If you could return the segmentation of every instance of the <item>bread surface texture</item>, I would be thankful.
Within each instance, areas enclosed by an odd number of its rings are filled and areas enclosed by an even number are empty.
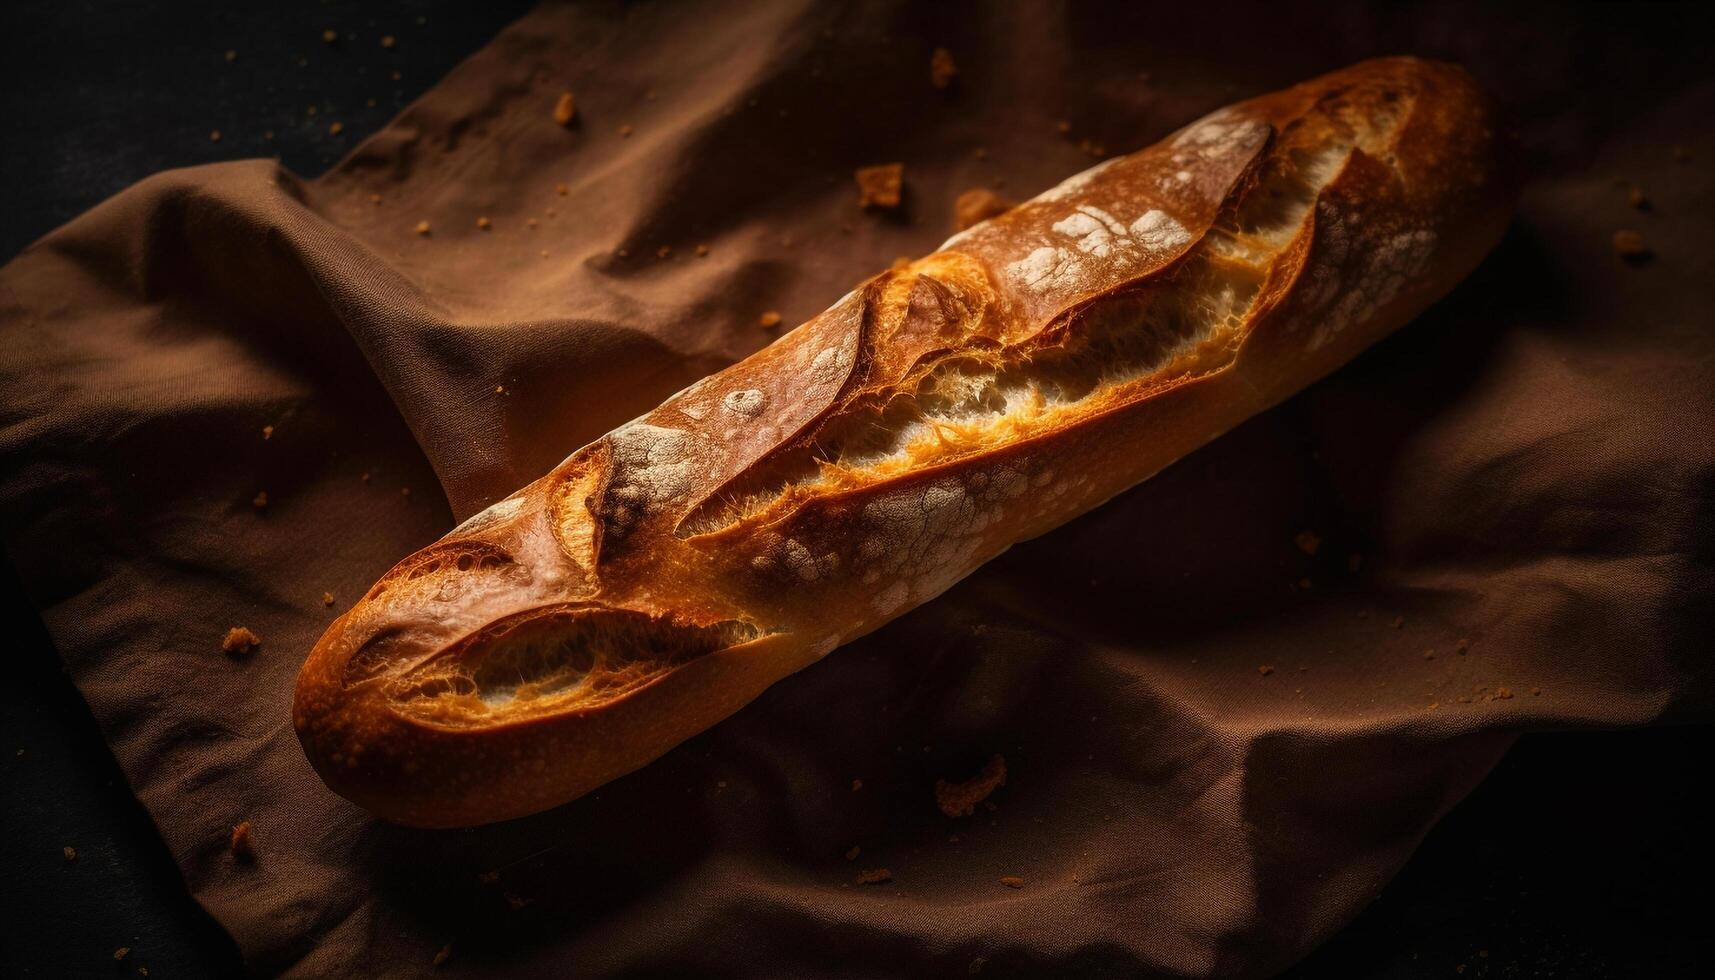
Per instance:
[[[1431,304],[1473,268],[1505,229],[1513,194],[1491,105],[1461,68],[1408,57],[1371,61],[1210,114],[1140,152],[1107,161],[949,240],[934,254],[876,276],[779,340],[577,451],[552,471],[393,567],[316,645],[298,678],[293,717],[307,755],[330,787],[381,816],[407,824],[456,827],[521,816],[565,802],[646,763],[742,707],[770,684],[937,595],[1014,543],[1044,533],[1098,505],[1336,368]]]

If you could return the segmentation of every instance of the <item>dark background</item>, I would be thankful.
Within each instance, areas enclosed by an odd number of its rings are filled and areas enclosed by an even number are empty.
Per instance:
[[[57,0],[7,0],[0,9],[0,216],[0,261],[107,196],[158,170],[221,160],[275,155],[299,175],[318,175],[531,5],[523,0],[476,3],[324,2],[128,4]],[[1491,778],[1435,830],[1406,869],[1350,927],[1291,972],[1294,977],[1671,977],[1696,975],[1708,959],[1712,810],[1703,800],[1715,734],[1708,726],[1613,733],[1527,734]],[[148,966],[151,977],[220,976],[242,971],[233,944],[189,897],[145,810],[135,801],[33,610],[0,610],[11,684],[0,685],[0,976],[112,976]],[[22,569],[5,566],[0,595],[17,597]],[[110,959],[120,945],[134,950],[123,967]],[[326,27],[340,32],[333,45],[320,38]],[[62,860],[66,845],[77,847],[76,862]],[[384,33],[398,38],[392,50],[379,45]]]

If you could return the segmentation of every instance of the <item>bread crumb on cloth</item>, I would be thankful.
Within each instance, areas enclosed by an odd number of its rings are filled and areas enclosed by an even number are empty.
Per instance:
[[[576,105],[574,93],[568,90],[561,93],[556,101],[552,113],[553,121],[562,126],[569,126],[576,117]]]
[[[428,236],[431,232],[431,226],[429,221],[425,219],[418,222],[414,228],[414,232],[420,236]]]
[[[255,509],[260,511],[268,507],[269,499],[266,491],[259,491],[252,499],[252,504]]]
[[[1615,232],[1613,236],[1613,246],[1616,253],[1622,258],[1631,262],[1641,262],[1651,257],[1653,253],[1641,233],[1627,228]]]
[[[1314,556],[1318,551],[1322,542],[1321,537],[1311,530],[1307,529],[1298,532],[1294,537],[1294,544],[1302,553],[1308,556]]]
[[[222,651],[230,655],[237,655],[250,653],[261,645],[261,638],[251,630],[243,626],[235,626],[230,628],[222,641],[221,646]]]
[[[453,956],[453,946],[450,944],[445,944],[433,956],[431,965],[436,968],[443,966]]]
[[[322,603],[325,607],[329,607],[334,606],[335,598],[331,592],[324,592],[321,599]]]
[[[855,878],[855,882],[859,885],[884,883],[892,880],[893,876],[891,871],[886,868],[876,868],[861,871]]]
[[[67,862],[75,861],[77,857],[77,852],[75,848],[71,846],[64,846],[62,849],[63,859]]]
[[[476,225],[479,230],[487,231],[492,229],[492,221],[486,216],[479,216],[476,220]]]
[[[397,42],[396,38],[392,35],[383,35],[379,42],[381,47],[385,49],[392,49],[396,46]]]
[[[929,72],[930,81],[933,87],[939,89],[947,89],[958,73],[958,69],[952,55],[948,49],[939,46],[932,53],[930,61]]]
[[[866,208],[893,209],[899,207],[902,197],[903,163],[888,163],[859,168],[853,173],[860,192],[859,207]]]
[[[847,861],[854,861],[861,854],[861,848],[855,845],[845,852],[844,856]]]
[[[331,123],[328,130],[329,136],[339,136],[344,130],[343,122],[336,121]]]
[[[248,861],[254,857],[254,853],[251,836],[251,824],[248,820],[240,822],[232,827],[229,840],[229,850],[233,857],[241,861]]]
[[[1016,889],[1020,889],[1024,886],[1024,881],[1021,877],[1015,876],[1003,876],[999,879],[999,883],[1009,888]]]
[[[956,230],[963,231],[983,221],[1006,212],[1015,206],[1013,202],[985,188],[973,188],[960,194],[954,203],[954,222]]]
[[[115,962],[122,962],[128,957],[131,951],[130,947],[122,946],[115,949],[112,957]]]
[[[1007,771],[1004,757],[996,753],[978,775],[963,783],[950,783],[944,779],[938,779],[934,790],[937,804],[942,813],[949,817],[963,817],[973,815],[976,806],[984,801],[996,790],[1005,785]]]
[[[322,31],[321,36],[324,43],[332,44],[338,41],[338,32],[330,28]]]
[[[771,329],[780,325],[782,318],[781,314],[776,311],[769,310],[761,314],[758,320],[759,326],[765,329]]]
[[[1263,676],[1269,676],[1274,672],[1275,668],[1271,665],[1260,665],[1257,669],[1258,673]]]

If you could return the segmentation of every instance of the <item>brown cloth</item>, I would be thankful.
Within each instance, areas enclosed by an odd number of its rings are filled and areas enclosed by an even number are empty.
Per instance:
[[[1715,84],[1697,65],[1607,54],[1604,32],[1630,29],[1617,9],[1563,29],[1556,6],[1500,26],[1469,10],[1261,6],[1239,18],[1202,5],[896,4],[847,9],[803,4],[544,7],[507,31],[328,175],[307,183],[263,160],[201,167],[148,179],[44,239],[0,271],[0,524],[8,552],[135,789],[203,902],[262,974],[423,975],[446,943],[459,976],[1265,975],[1286,966],[1360,910],[1523,729],[1704,717],[1715,536],[1715,341],[1710,330]],[[957,194],[980,185],[1023,198],[1111,153],[1134,151],[1211,108],[1376,54],[1401,51],[1463,60],[1515,113],[1536,176],[1506,242],[1457,293],[1337,375],[1072,525],[1016,548],[937,601],[794,677],[645,770],[534,819],[462,832],[420,832],[378,823],[323,789],[303,759],[287,717],[294,671],[327,622],[397,559],[692,380],[769,342],[765,311],[796,324],[899,255],[927,253],[946,235]],[[974,775],[998,752],[1007,784],[968,818],[941,815],[933,785]],[[859,212],[854,168],[901,160],[907,194],[899,214]],[[1611,243],[1619,227],[1641,230],[1655,258],[1627,265]],[[263,637],[250,655],[223,654],[221,637],[240,624]],[[944,90],[930,84],[933,49],[948,48],[958,72]],[[254,861],[227,854],[231,826],[251,822]],[[561,92],[576,91],[577,120],[563,127],[552,116]],[[1615,179],[1636,181],[1654,207],[1635,211]]]

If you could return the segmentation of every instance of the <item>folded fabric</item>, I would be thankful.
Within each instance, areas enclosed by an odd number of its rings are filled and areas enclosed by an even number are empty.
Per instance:
[[[61,654],[190,884],[259,973],[416,976],[450,943],[464,975],[941,975],[992,969],[1066,975],[1267,976],[1301,956],[1362,908],[1523,729],[1705,717],[1715,519],[1715,341],[1706,324],[1711,177],[1715,135],[1684,123],[1715,113],[1715,80],[1664,67],[1624,102],[1587,81],[1604,66],[1592,39],[1523,22],[1490,31],[1426,31],[1453,16],[1427,5],[1383,22],[1356,5],[1324,16],[1306,46],[1301,14],[1275,9],[1236,30],[1205,9],[878,4],[859,9],[782,5],[545,6],[511,28],[325,177],[307,182],[263,160],[200,167],[149,178],[47,237],[0,270],[0,534]],[[1133,151],[1216,106],[1378,53],[1406,50],[1463,61],[1517,113],[1535,175],[1512,233],[1481,270],[1439,306],[1338,374],[1072,525],[1016,548],[935,602],[780,684],[738,715],[644,770],[555,812],[470,832],[417,832],[376,822],[321,787],[294,740],[288,712],[296,667],[328,621],[395,561],[689,382],[754,350],[813,313],[898,256],[927,253],[952,230],[955,198],[975,187],[1022,199],[1110,153]],[[856,168],[902,161],[905,193],[898,212],[860,211]],[[999,754],[1006,783],[958,817],[937,806],[936,785],[974,777]],[[1641,228],[1652,259],[1616,256],[1614,231]],[[1651,188],[1652,213],[1632,211],[1616,177]],[[254,859],[234,859],[230,830],[248,820]],[[1516,59],[1512,33],[1549,52]],[[261,643],[221,648],[240,625]]]

